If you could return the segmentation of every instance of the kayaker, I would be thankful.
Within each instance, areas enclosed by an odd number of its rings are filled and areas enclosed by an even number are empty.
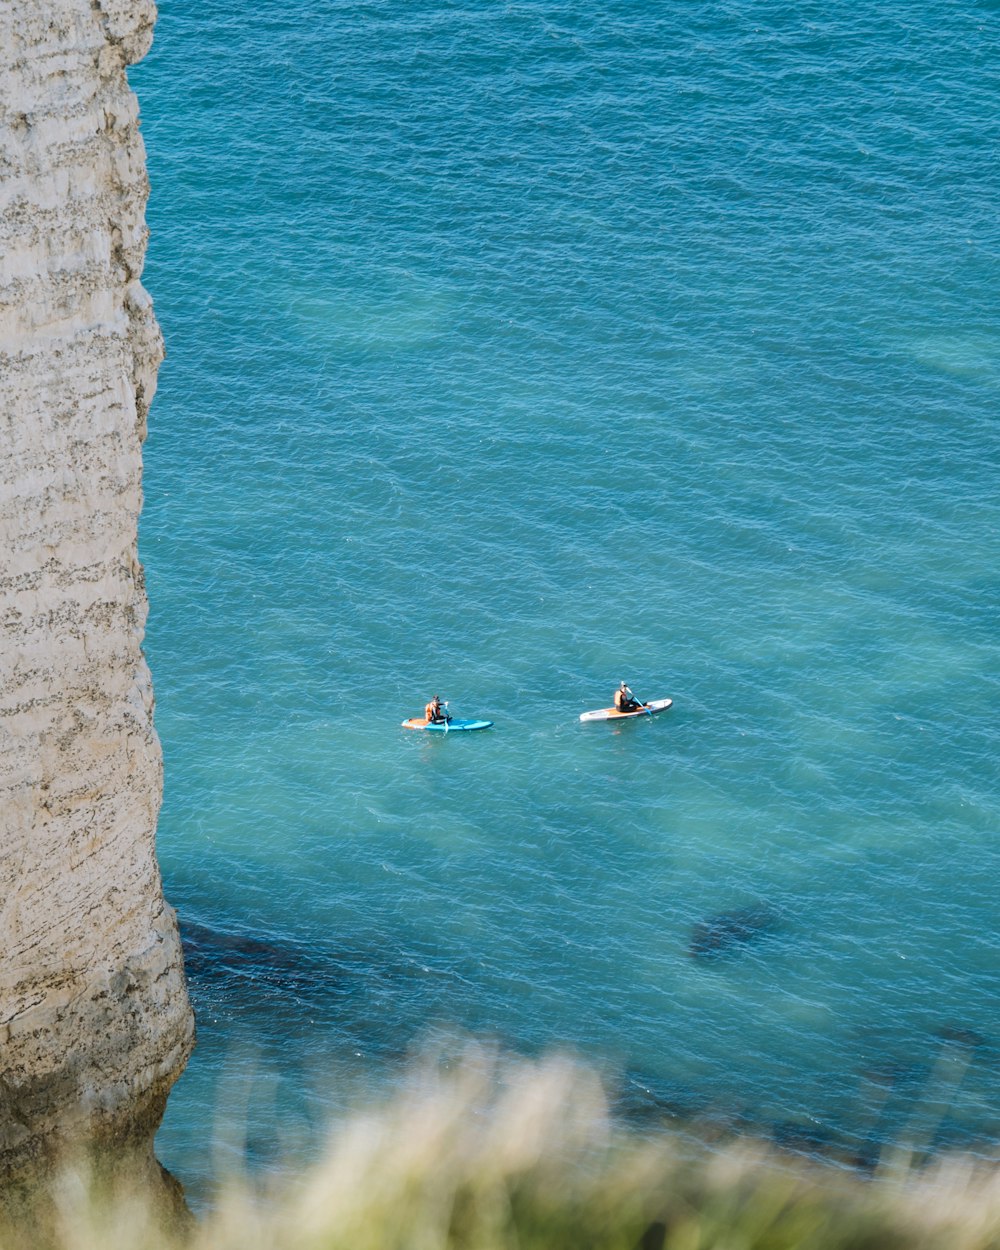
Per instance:
[[[444,723],[450,721],[450,717],[444,709],[439,696],[435,694],[432,699],[425,705],[425,718],[428,723]]]
[[[614,706],[617,711],[622,712],[636,711],[643,706],[639,701],[635,699],[633,693],[623,680],[614,694]]]

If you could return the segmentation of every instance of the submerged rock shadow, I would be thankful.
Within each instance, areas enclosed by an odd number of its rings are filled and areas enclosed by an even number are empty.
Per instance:
[[[709,916],[693,925],[687,951],[692,959],[708,962],[736,953],[751,944],[777,935],[782,928],[780,916],[776,908],[765,902],[731,910],[724,910]]]
[[[180,928],[186,975],[196,985],[200,983],[243,981],[264,991],[275,990],[297,996],[349,992],[349,970],[339,966],[313,948],[292,939],[264,939],[230,929],[218,929],[181,917]]]
[[[387,952],[388,943],[374,939],[334,950],[285,935],[257,936],[230,924],[216,926],[180,916],[179,921],[186,972],[196,1013],[214,1021],[228,1017],[250,1022],[260,1045],[277,1055],[284,1050],[289,1029],[313,1037],[313,1048],[352,1053],[359,1060],[403,1064],[411,1055],[428,1021],[439,1017],[441,1005],[466,978],[461,967],[436,965],[416,952]]]

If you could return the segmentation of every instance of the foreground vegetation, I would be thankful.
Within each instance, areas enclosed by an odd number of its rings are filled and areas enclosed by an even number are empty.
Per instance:
[[[747,1143],[712,1153],[682,1149],[672,1140],[638,1140],[613,1128],[598,1079],[563,1061],[501,1068],[481,1057],[449,1071],[433,1065],[415,1076],[408,1091],[387,1108],[359,1114],[338,1129],[323,1158],[306,1173],[260,1184],[235,1179],[223,1186],[211,1213],[199,1220],[167,1226],[142,1194],[118,1194],[96,1201],[83,1168],[67,1168],[53,1189],[56,1245],[62,1250],[365,1250],[827,1250],[985,1250],[1000,1246],[1000,1173],[952,1160],[918,1175],[895,1168],[868,1181],[830,1168],[810,1167]],[[0,1238],[2,1250],[39,1245],[39,1238],[21,1233]]]

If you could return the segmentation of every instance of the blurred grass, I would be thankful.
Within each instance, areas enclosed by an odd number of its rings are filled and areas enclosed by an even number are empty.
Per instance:
[[[337,1126],[321,1159],[305,1169],[229,1178],[221,1184],[210,1212],[200,1220],[164,1226],[161,1207],[140,1189],[97,1192],[85,1167],[64,1167],[50,1190],[55,1221],[44,1235],[39,1227],[0,1234],[1,1250],[24,1250],[50,1244],[58,1250],[422,1250],[897,1250],[986,1250],[1000,1246],[1000,1171],[950,1158],[918,1173],[898,1165],[871,1179],[776,1154],[750,1141],[711,1152],[682,1144],[675,1137],[636,1137],[613,1125],[602,1086],[594,1074],[562,1058],[537,1063],[503,1062],[484,1052],[471,1052],[456,1063],[425,1061],[392,1104],[360,1112]]]

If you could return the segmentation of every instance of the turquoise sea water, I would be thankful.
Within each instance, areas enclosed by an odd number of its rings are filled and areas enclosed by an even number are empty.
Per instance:
[[[195,1192],[243,1142],[260,1161],[303,1146],[358,1093],[392,1087],[412,1046],[443,1029],[489,1035],[524,1053],[567,1047],[604,1067],[632,1115],[697,1114],[851,1154],[871,1139],[992,1151],[1000,1139],[998,660],[1000,289],[1000,84],[995,3],[891,0],[869,12],[847,3],[573,1],[240,4],[233,0],[163,0],[153,53],[134,70],[153,185],[146,276],[169,347],[151,417],[140,540],[151,604],[147,641],[167,773],[158,845],[168,894],[188,930],[201,1044],[173,1095],[158,1143],[162,1158]],[[624,678],[644,697],[673,696],[670,713],[626,726],[579,724]],[[494,730],[433,740],[398,727],[435,692]],[[705,922],[727,948],[709,959],[690,951]]]

